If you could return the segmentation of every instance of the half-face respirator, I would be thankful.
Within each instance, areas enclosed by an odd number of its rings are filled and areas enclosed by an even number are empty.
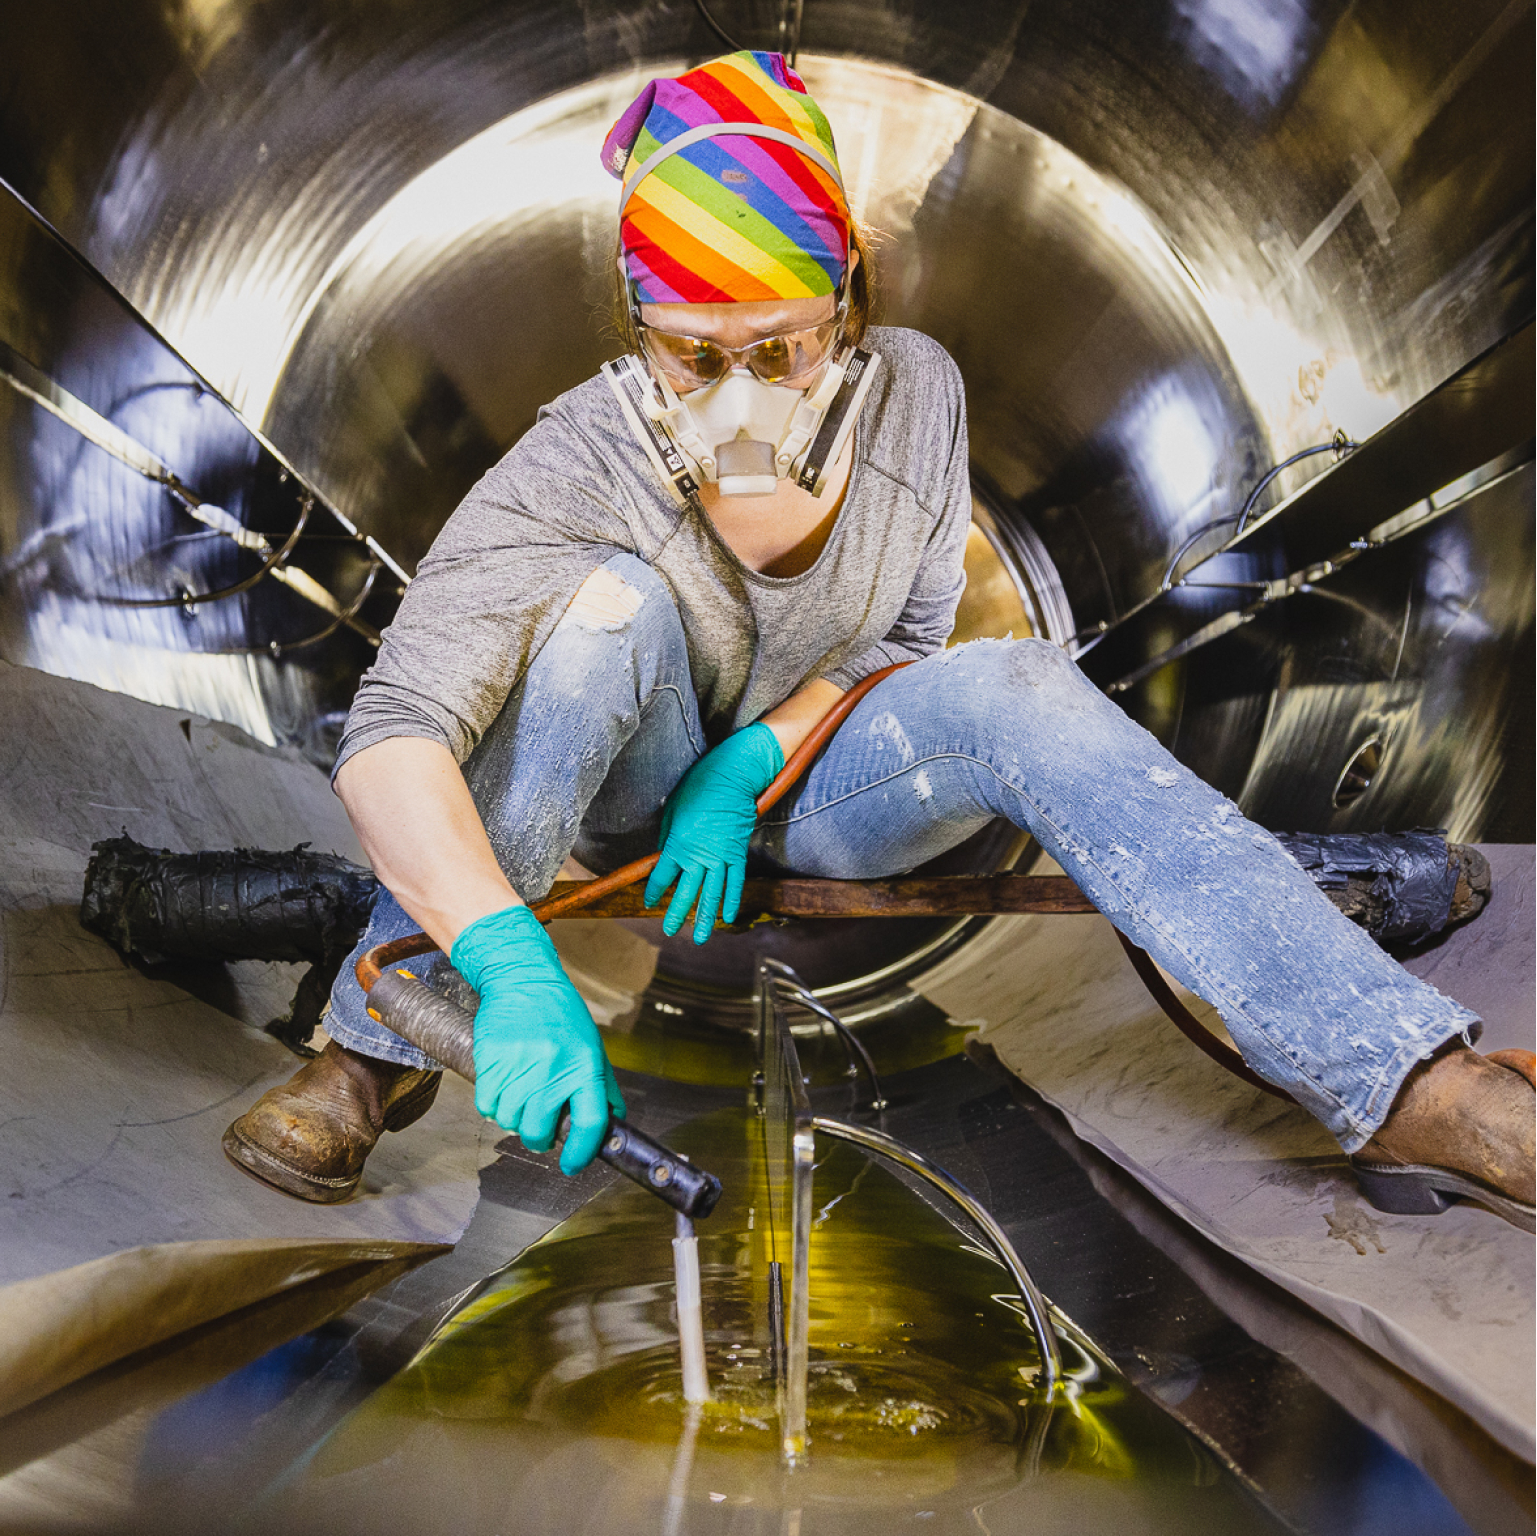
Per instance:
[[[828,469],[837,462],[879,365],[880,355],[847,345],[825,363],[802,389],[764,382],[749,367],[732,367],[722,378],[679,396],[660,367],[655,374],[634,354],[604,365],[603,371],[639,443],[680,505],[696,492],[700,483],[715,482],[724,496],[760,496],[772,494],[781,480],[792,480],[813,495],[820,495]]]
[[[879,362],[878,355],[841,343],[853,257],[849,214],[830,129],[800,80],[780,56],[738,53],[673,80],[653,81],[615,126],[604,145],[604,167],[622,178],[619,271],[643,354],[603,365],[632,431],[680,505],[712,481],[724,496],[766,496],[787,479],[818,495],[850,434]],[[741,348],[648,326],[642,321],[642,304],[683,305],[808,297],[832,291],[836,314],[813,324],[762,337]]]

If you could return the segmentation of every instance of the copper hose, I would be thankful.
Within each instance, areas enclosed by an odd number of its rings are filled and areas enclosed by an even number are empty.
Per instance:
[[[1130,941],[1118,928],[1115,934],[1139,978],[1165,1014],[1187,1038],[1212,1060],[1243,1081],[1273,1097],[1295,1103],[1295,1098],[1283,1089],[1261,1077],[1248,1066],[1239,1051],[1221,1040],[1189,1011],[1161,974],[1151,956]]]
[[[860,701],[882,680],[911,663],[902,662],[870,674],[845,693],[813,728],[755,803],[760,817],[777,804],[804,773]],[[648,877],[660,859],[659,851],[626,865],[602,877],[581,884],[578,889],[531,906],[534,917],[543,922],[575,912],[611,892],[631,886]],[[356,977],[366,994],[383,970],[404,960],[436,951],[440,946],[425,933],[415,933],[372,948],[361,957],[355,966]]]
[[[1151,958],[1116,929],[1117,936],[1138,975],[1164,1013],[1205,1054],[1240,1079],[1274,1097],[1293,1102],[1292,1096],[1254,1073],[1235,1049],[1219,1040],[1190,1014],[1161,976]],[[867,676],[842,696],[816,725],[756,802],[757,815],[762,816],[788,792],[866,694],[885,678],[910,663],[900,663]],[[655,853],[530,908],[541,923],[579,910],[612,892],[634,885],[647,877],[659,861],[660,853]],[[440,948],[426,933],[416,933],[371,949],[355,964],[357,978],[366,994],[383,971],[406,959],[435,951]]]

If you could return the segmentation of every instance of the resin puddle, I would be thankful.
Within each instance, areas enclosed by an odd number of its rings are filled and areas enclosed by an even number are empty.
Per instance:
[[[249,1514],[252,1529],[488,1532],[512,1536],[571,1536],[574,1532],[748,1533],[983,1532],[1257,1532],[1281,1529],[1201,1443],[1133,1389],[1064,1322],[1060,1328],[1067,1385],[1050,1404],[1034,1386],[1039,1366],[1035,1342],[999,1263],[897,1177],[850,1146],[819,1142],[810,1259],[808,1459],[792,1473],[782,1467],[768,1329],[766,1183],[757,1117],[723,1110],[677,1132],[676,1147],[721,1176],[727,1193],[699,1230],[711,1403],[684,1404],[674,1306],[672,1224],[642,1190],[609,1188],[480,1286],[439,1329],[414,1361],[340,1424],[290,1480]]]

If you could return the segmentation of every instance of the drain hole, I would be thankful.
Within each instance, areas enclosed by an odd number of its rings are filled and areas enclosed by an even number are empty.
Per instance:
[[[1380,739],[1374,737],[1358,748],[1347,763],[1334,789],[1333,804],[1338,808],[1348,807],[1360,799],[1370,787],[1380,770],[1383,756],[1383,747]]]

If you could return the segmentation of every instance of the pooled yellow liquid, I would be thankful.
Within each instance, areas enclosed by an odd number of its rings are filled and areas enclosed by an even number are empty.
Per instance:
[[[691,1410],[683,1401],[673,1296],[671,1211],[631,1184],[616,1184],[523,1253],[456,1310],[411,1365],[346,1419],[278,1498],[273,1514],[291,1531],[474,1532],[489,1536],[569,1536],[589,1532],[708,1536],[859,1535],[893,1531],[1012,1533],[1259,1532],[1276,1528],[1201,1445],[1131,1388],[1066,1325],[1063,1346],[1068,1383],[1051,1403],[1035,1388],[1039,1359],[1004,1269],[903,1182],[850,1146],[819,1141],[810,1263],[809,1461],[791,1473],[781,1466],[768,1328],[767,1261],[773,1254],[758,1121],[727,1110],[673,1133],[673,1145],[722,1177],[726,1195],[699,1233],[712,1402]]]

